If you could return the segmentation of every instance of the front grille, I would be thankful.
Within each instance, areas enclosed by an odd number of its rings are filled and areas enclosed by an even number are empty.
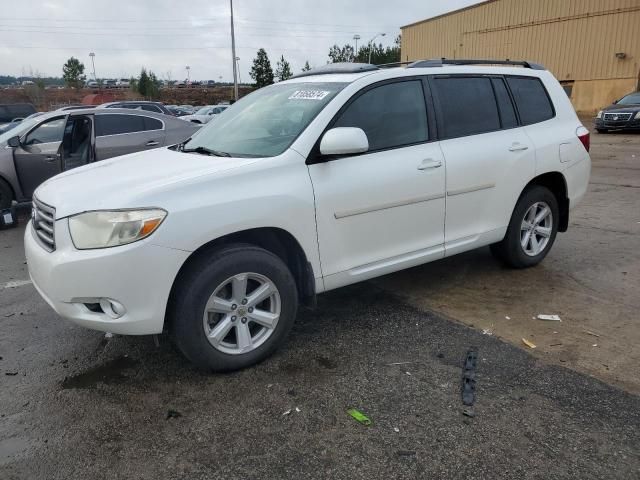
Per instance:
[[[604,116],[604,120],[608,122],[626,122],[631,119],[632,113],[605,113]]]
[[[43,203],[34,197],[32,204],[32,226],[36,235],[37,240],[43,248],[50,252],[54,251],[56,247],[55,242],[55,208]]]

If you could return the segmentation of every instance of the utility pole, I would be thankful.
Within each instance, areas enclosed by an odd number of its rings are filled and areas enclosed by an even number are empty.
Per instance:
[[[234,89],[234,98],[237,102],[238,98],[238,77],[235,42],[234,26],[233,13],[233,0],[230,0],[231,24],[231,30],[232,52],[233,69]]]
[[[95,54],[94,52],[90,52],[89,56],[90,56],[92,63],[92,67],[93,71],[94,81],[98,82],[97,81],[97,77],[96,76],[94,58],[95,58]]]

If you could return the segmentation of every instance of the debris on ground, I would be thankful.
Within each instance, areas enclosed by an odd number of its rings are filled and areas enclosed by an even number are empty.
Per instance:
[[[483,336],[484,335],[492,336],[493,334],[492,330],[490,329],[483,329],[482,332]]]
[[[4,375],[10,376],[14,376],[18,375],[18,371],[9,371],[4,373],[6,374]]]
[[[555,343],[553,344],[548,345],[551,347],[564,345],[561,343]]]
[[[15,315],[15,312],[11,313],[9,313],[4,315],[5,318],[7,318],[11,317]]]
[[[467,353],[464,362],[462,380],[462,401],[465,406],[472,406],[475,401],[476,382],[475,375],[475,368],[476,370],[478,352],[476,348],[472,348]]]
[[[512,319],[508,316],[505,316],[506,321],[507,320],[508,320]]]
[[[408,362],[399,362],[389,363],[385,365],[390,366],[404,365],[413,363],[415,362],[406,361]]]
[[[413,376],[412,375],[410,372],[406,371],[405,374],[409,376]]]
[[[104,337],[107,339],[111,339],[113,337],[113,333],[108,332],[106,333],[105,333]]]
[[[400,431],[398,427],[394,427],[394,432],[399,433],[399,431]]]
[[[283,412],[282,416],[286,416],[290,414],[292,410],[293,409],[289,409],[287,410],[284,412]]]
[[[556,321],[561,322],[561,318],[557,315],[553,314],[554,315],[542,314],[538,314],[537,317],[537,319],[547,321]]]
[[[596,337],[600,337],[600,335],[588,330],[585,330],[585,334],[586,333],[592,336]]]
[[[300,408],[296,407],[295,406],[295,410],[298,414],[299,413],[301,412]]]
[[[372,421],[365,415],[361,412],[356,409],[350,409],[346,412],[357,421],[362,424],[366,426],[372,425]]]
[[[468,417],[473,418],[475,417],[475,412],[473,408],[474,407],[468,407],[464,409],[463,410],[463,415]]]
[[[597,344],[593,344],[592,347],[596,347],[599,345]]]
[[[171,418],[178,418],[182,416],[182,415],[179,411],[171,409],[168,409],[166,418],[167,420]]]
[[[522,338],[522,342],[527,346],[532,349],[535,349],[536,347],[537,346],[528,340],[524,338]]]

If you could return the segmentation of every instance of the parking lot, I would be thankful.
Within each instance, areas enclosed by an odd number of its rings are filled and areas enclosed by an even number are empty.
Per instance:
[[[0,478],[418,478],[634,478],[640,475],[640,384],[637,315],[640,284],[640,162],[640,135],[592,135],[593,171],[588,195],[572,216],[569,232],[559,235],[552,252],[538,268],[516,271],[503,268],[483,249],[322,295],[315,311],[302,311],[286,346],[272,358],[255,367],[227,375],[205,375],[193,370],[164,337],[109,337],[68,324],[55,315],[29,284],[22,247],[23,228],[0,232]],[[472,345],[479,348],[477,399],[473,417],[465,416],[460,398],[461,366],[465,354]],[[345,411],[356,407],[372,420],[370,427],[357,423]],[[531,318],[543,313],[560,315],[562,322],[545,322]],[[534,350],[522,345],[523,337],[537,346]]]

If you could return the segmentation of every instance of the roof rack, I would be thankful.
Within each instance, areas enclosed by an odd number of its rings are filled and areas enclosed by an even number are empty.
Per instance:
[[[366,63],[348,63],[330,63],[292,76],[291,78],[297,78],[316,75],[333,74],[360,73],[379,70],[379,67],[375,65]]]
[[[439,59],[433,59],[416,61],[408,65],[408,68],[416,68],[439,67],[446,65],[515,65],[536,70],[547,70],[543,65],[527,61],[514,61],[509,59],[503,60],[471,59],[451,59],[441,58]]]

